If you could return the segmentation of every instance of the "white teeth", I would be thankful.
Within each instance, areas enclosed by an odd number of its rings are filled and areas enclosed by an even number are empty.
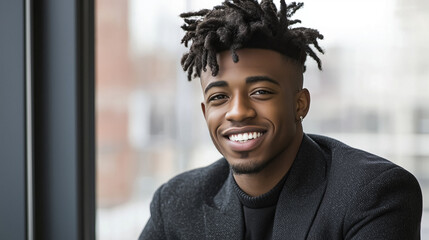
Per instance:
[[[233,141],[245,142],[252,139],[255,139],[263,135],[263,133],[259,132],[248,132],[250,133],[236,134],[230,135],[229,138],[232,142]]]
[[[249,134],[248,133],[244,133],[243,136],[243,140],[245,141],[249,139]]]

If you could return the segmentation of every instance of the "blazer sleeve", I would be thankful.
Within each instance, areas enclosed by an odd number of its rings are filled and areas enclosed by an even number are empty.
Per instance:
[[[164,229],[164,225],[161,212],[161,204],[162,206],[161,196],[162,190],[164,186],[163,184],[155,193],[154,196],[150,205],[150,210],[151,216],[139,237],[139,240],[160,240],[167,239],[165,235]]]
[[[399,239],[420,239],[420,227],[422,212],[422,195],[420,187],[417,181],[413,175],[400,167],[393,167],[383,172],[363,187],[355,196],[351,203],[346,215],[344,225],[344,233],[345,239],[355,240],[362,239],[388,239],[392,240]]]

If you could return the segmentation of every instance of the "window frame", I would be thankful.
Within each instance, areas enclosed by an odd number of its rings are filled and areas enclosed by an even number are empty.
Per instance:
[[[33,5],[33,0],[6,0],[0,2],[0,50],[0,109],[2,116],[0,120],[0,159],[0,191],[3,195],[0,199],[0,216],[8,216],[0,219],[0,239],[76,239],[95,239],[95,178],[94,75],[94,0],[49,0],[39,1]]]
[[[26,156],[27,151],[26,148],[26,94],[25,90],[26,86],[25,65],[25,9],[24,1],[5,0],[0,2],[0,73],[0,109],[1,113],[0,122],[0,191],[2,196],[0,201],[0,218],[0,237],[6,239],[25,239],[27,234],[27,223]]]

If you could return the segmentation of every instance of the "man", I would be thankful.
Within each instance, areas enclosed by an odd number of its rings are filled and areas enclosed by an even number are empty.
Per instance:
[[[365,239],[420,239],[420,224],[422,209],[422,199],[420,187],[414,176],[402,168],[386,160],[366,152],[352,148],[336,140],[322,136],[304,134],[301,122],[309,111],[310,101],[309,91],[303,88],[303,74],[307,55],[313,58],[321,69],[321,61],[309,45],[313,45],[318,51],[323,53],[316,40],[324,38],[317,30],[291,26],[300,21],[289,19],[302,5],[294,3],[288,5],[282,0],[279,13],[271,0],[238,0],[228,1],[210,10],[181,14],[186,23],[182,28],[187,32],[182,42],[186,45],[191,41],[190,51],[183,56],[182,63],[190,81],[193,76],[200,77],[204,100],[201,106],[213,143],[224,157],[210,166],[181,174],[160,187],[155,194],[151,206],[151,216],[139,239]]]

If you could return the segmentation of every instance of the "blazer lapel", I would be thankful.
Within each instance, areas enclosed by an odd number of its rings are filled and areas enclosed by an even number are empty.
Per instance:
[[[206,235],[206,239],[226,239],[231,240],[238,239],[242,240],[244,235],[243,230],[244,223],[241,203],[233,190],[232,174],[229,175],[223,186],[214,198],[212,203],[207,203],[203,206]]]
[[[318,145],[305,134],[303,140],[296,158],[290,170],[288,178],[280,196],[276,210],[273,232],[273,239],[305,239],[309,231],[314,218],[323,197],[326,187],[326,172],[328,168],[324,153]]]

